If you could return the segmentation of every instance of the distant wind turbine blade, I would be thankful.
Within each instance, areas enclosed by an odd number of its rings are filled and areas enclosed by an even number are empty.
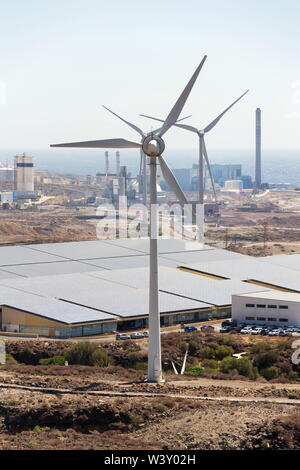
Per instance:
[[[176,122],[174,125],[175,127],[179,127],[192,132],[197,133],[198,133],[198,129],[192,126],[183,124],[177,124],[180,122],[185,119],[187,119],[187,117],[177,121]],[[161,119],[160,119],[150,116],[142,114],[140,114],[140,116],[157,121],[161,122],[165,122]],[[160,129],[157,130],[152,132],[154,133],[159,132]],[[188,117],[190,117],[189,115]]]
[[[213,129],[223,116],[239,101],[250,91],[248,90],[244,93],[235,101],[227,108],[215,119],[204,129],[205,134],[206,133]]]
[[[213,190],[214,194],[215,200],[217,200],[217,198],[214,181],[210,165],[208,155],[204,138],[203,139],[203,150],[204,156],[208,169]]]
[[[207,58],[205,55],[201,62],[183,91],[175,104],[167,117],[161,130],[159,133],[160,136],[163,136],[173,124],[175,124],[177,120],[180,115],[190,93]]]
[[[131,123],[120,116],[105,106],[103,105],[102,104],[103,108],[104,108],[126,124],[137,132],[142,136],[140,137],[144,137],[144,132],[137,126]]]
[[[110,139],[90,141],[76,142],[71,143],[53,144],[49,147],[61,147],[84,148],[141,148],[141,144],[133,142],[120,138]]]
[[[163,177],[170,188],[175,194],[179,201],[182,207],[183,206],[188,204],[188,202],[176,179],[176,178],[171,170],[162,156],[159,156],[159,161]]]

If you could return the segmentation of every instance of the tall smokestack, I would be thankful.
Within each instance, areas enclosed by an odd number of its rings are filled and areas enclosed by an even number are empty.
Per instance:
[[[105,155],[105,173],[107,177],[109,173],[109,154],[106,150]]]
[[[116,155],[116,175],[119,176],[120,174],[120,154],[117,150]]]
[[[256,112],[256,156],[255,177],[255,185],[257,189],[261,189],[261,109],[257,107]]]

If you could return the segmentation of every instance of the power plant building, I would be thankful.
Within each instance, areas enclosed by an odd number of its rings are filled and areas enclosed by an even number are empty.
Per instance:
[[[27,155],[24,153],[20,155],[16,155],[15,159],[14,178],[14,187],[15,191],[22,193],[34,193],[34,170],[33,157]]]

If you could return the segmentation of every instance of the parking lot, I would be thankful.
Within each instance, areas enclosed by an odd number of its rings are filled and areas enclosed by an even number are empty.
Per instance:
[[[251,324],[253,325],[241,324],[237,324],[231,321],[226,321],[221,324],[220,333],[236,333],[248,335],[274,336],[286,337],[299,335],[300,331],[300,328],[291,325],[287,326],[280,327],[277,325],[267,325],[265,324],[261,325]]]

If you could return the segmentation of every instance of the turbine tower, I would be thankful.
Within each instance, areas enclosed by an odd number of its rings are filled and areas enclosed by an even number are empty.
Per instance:
[[[162,138],[165,133],[175,124],[179,117],[189,95],[206,60],[205,55],[165,120],[161,128],[146,134],[138,127],[130,123],[119,116],[115,115],[122,120],[138,132],[142,139],[140,143],[130,141],[121,138],[70,143],[51,145],[51,147],[97,148],[140,148],[149,157],[150,163],[150,265],[149,288],[149,335],[148,358],[148,380],[152,382],[162,382],[161,348],[160,327],[159,293],[158,280],[158,219],[157,196],[157,160],[161,167],[162,173],[166,181],[173,190],[183,206],[188,203],[175,177],[162,156],[165,148],[165,144]]]
[[[212,130],[226,113],[240,100],[250,91],[248,90],[243,94],[202,130],[192,126],[188,125],[175,123],[175,126],[186,130],[194,133],[198,135],[199,143],[199,165],[198,169],[199,187],[199,205],[198,210],[200,210],[200,215],[198,212],[198,239],[199,243],[204,243],[204,174],[203,155],[206,162],[208,168],[211,181],[214,193],[216,200],[216,194],[215,187],[207,152],[205,141],[205,134]],[[161,122],[163,122],[162,120],[148,115],[141,114],[141,116]]]
[[[261,187],[261,109],[257,107],[256,112],[256,156],[255,177],[255,187],[258,189],[262,188]]]

